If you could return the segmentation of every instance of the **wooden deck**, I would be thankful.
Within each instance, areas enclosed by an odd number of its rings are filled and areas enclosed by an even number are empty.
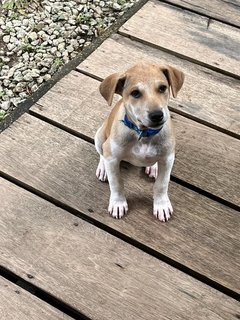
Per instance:
[[[128,320],[133,319],[156,320],[207,320],[240,320],[240,307],[237,300],[240,296],[240,141],[240,0],[195,1],[171,0],[166,3],[151,0],[109,38],[81,64],[60,81],[31,108],[29,114],[24,114],[0,135],[0,320],[61,319]],[[93,145],[94,134],[110,110],[98,91],[100,80],[111,73],[123,70],[142,59],[172,64],[184,71],[186,79],[183,89],[176,100],[171,100],[169,105],[175,125],[177,138],[176,158],[170,185],[170,196],[175,210],[173,218],[166,224],[157,221],[152,214],[152,182],[144,176],[143,170],[123,163],[122,170],[130,211],[122,220],[115,220],[107,215],[109,188],[107,184],[98,182],[95,176],[98,156]]]

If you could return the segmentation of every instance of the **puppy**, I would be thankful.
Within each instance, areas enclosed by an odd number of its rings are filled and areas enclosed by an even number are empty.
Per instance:
[[[168,221],[174,211],[168,196],[168,186],[171,172],[174,161],[175,149],[175,138],[169,111],[168,104],[171,89],[173,97],[176,97],[183,84],[185,74],[173,67],[149,63],[139,63],[126,71],[125,73],[115,73],[104,79],[100,86],[100,93],[105,98],[109,105],[111,105],[115,93],[121,95],[122,97],[113,108],[109,116],[98,130],[95,137],[95,145],[97,150],[100,155],[100,160],[97,168],[96,175],[99,180],[104,181],[108,180],[110,188],[110,197],[108,211],[115,218],[121,218],[128,211],[128,207],[120,174],[120,162],[124,160],[136,166],[146,167],[145,171],[150,177],[154,177],[155,181],[153,191],[153,215],[161,221]]]

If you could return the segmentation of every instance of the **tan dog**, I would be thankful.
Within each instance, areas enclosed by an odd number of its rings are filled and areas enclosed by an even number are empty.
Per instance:
[[[121,218],[128,210],[128,206],[124,193],[123,184],[120,177],[120,162],[123,160],[137,166],[146,167],[146,173],[151,177],[156,179],[154,186],[154,200],[153,213],[155,217],[162,221],[167,221],[170,217],[173,211],[168,195],[168,187],[170,175],[174,160],[175,140],[172,124],[168,107],[168,103],[171,89],[173,97],[176,97],[178,92],[181,88],[184,80],[184,74],[180,71],[170,66],[162,66],[157,64],[145,63],[140,63],[127,70],[124,74],[115,73],[107,77],[100,85],[100,92],[110,106],[115,92],[123,97],[112,110],[109,116],[98,130],[95,137],[95,145],[97,150],[100,155],[100,161],[96,173],[99,180],[104,181],[108,179],[111,193],[108,210],[111,215],[116,218]]]

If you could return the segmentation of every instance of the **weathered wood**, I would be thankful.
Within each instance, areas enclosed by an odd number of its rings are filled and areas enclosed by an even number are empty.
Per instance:
[[[170,3],[179,5],[182,7],[187,8],[206,15],[234,25],[240,27],[240,0],[200,0],[202,1],[196,0],[168,0]]]
[[[240,190],[239,186],[240,166],[240,145],[239,141],[224,134],[211,129],[178,115],[173,115],[176,131],[176,137],[177,141],[175,166],[173,170],[173,175],[186,181],[226,200],[240,206]]]
[[[27,272],[33,276],[31,281],[78,309],[92,319],[145,319],[194,319],[214,318],[227,320],[234,319],[239,309],[236,301],[188,276],[107,233],[69,214],[47,202],[1,179],[1,201],[0,230],[3,241],[1,247],[2,257],[0,262],[7,265],[25,279]]]
[[[231,78],[201,66],[192,63],[160,50],[145,45],[116,34],[102,43],[103,44],[78,66],[78,70],[91,74],[103,79],[112,73],[124,71],[133,64],[143,60],[151,61],[163,64],[168,64],[173,65],[181,69],[185,74],[185,80],[184,85],[177,98],[170,101],[170,106],[176,111],[188,116],[221,128],[232,133],[240,136],[240,95],[239,97],[240,85],[239,80]]]
[[[152,182],[146,178],[140,169],[124,165],[122,172],[130,210],[129,214],[123,219],[119,221],[108,216],[107,211],[109,192],[108,184],[97,181],[95,174],[98,157],[92,145],[57,128],[28,115],[24,115],[9,128],[1,134],[0,156],[0,170],[20,180],[38,190],[78,210],[140,242],[180,263],[233,290],[240,292],[239,255],[240,251],[238,238],[239,232],[239,215],[233,210],[192,191],[174,183],[170,185],[170,197],[174,206],[175,214],[168,224],[162,224],[152,216]],[[63,243],[68,236],[65,231],[61,231],[54,222],[50,223],[46,221],[49,226],[47,233],[51,235],[52,226]],[[39,241],[33,246],[37,253],[45,251],[46,245]],[[18,206],[19,200],[15,201],[6,198],[5,202],[14,208]],[[37,218],[30,218],[30,227],[34,220],[35,226],[41,228],[42,224]],[[48,211],[53,220],[55,215],[49,210],[38,209],[42,212],[39,218],[45,219],[43,212]],[[32,255],[32,250],[24,250],[24,262],[27,255]],[[22,200],[27,208],[33,208],[29,201]],[[74,238],[70,240],[71,244],[78,253]],[[14,240],[14,237],[7,228],[5,233]],[[26,234],[26,245],[29,245],[29,240],[32,236]],[[7,219],[17,226],[21,225],[18,221]],[[63,218],[59,218],[64,225],[69,225]],[[1,208],[5,213],[4,207],[1,201]],[[18,212],[17,217],[21,218],[22,214]],[[4,243],[5,248],[8,244],[8,239]],[[37,215],[34,208],[31,213]],[[22,235],[26,228],[22,227]],[[12,246],[9,251],[14,251]],[[4,195],[1,190],[0,196]],[[123,251],[118,249],[119,254]],[[7,260],[11,259],[8,255]]]
[[[184,180],[235,204],[240,205],[240,191],[239,187],[240,165],[240,154],[239,141],[234,138],[176,114],[174,114],[174,121],[176,129],[177,139],[177,155],[173,172],[175,176]],[[109,114],[110,109],[98,92],[99,82],[76,72],[73,72],[56,84],[46,95],[39,100],[38,104],[31,109],[35,112],[63,125],[92,138],[105,117]]]
[[[120,28],[120,32],[126,35],[145,41],[161,48],[164,48],[179,55],[186,57],[191,60],[198,61],[206,65],[222,70],[227,73],[240,77],[239,61],[240,59],[240,36],[239,29],[235,28],[213,20],[209,21],[209,19],[200,15],[186,11],[170,5],[164,4],[156,0],[150,1],[131,18]]]
[[[5,320],[31,320],[35,319],[48,320],[62,320],[73,319],[66,315],[42,301],[36,297],[27,292],[18,286],[0,277],[0,319]],[[1,250],[5,251],[4,249],[1,242]],[[13,195],[7,195],[9,199]],[[4,227],[2,224],[0,228]],[[2,207],[0,210],[2,213]],[[2,194],[0,197],[2,198]]]

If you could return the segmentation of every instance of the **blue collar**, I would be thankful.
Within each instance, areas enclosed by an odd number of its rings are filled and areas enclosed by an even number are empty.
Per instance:
[[[121,120],[127,127],[135,131],[139,136],[139,140],[143,137],[148,137],[154,135],[155,135],[160,132],[162,128],[158,129],[147,129],[141,130],[133,123],[129,120],[126,114],[123,120]]]

